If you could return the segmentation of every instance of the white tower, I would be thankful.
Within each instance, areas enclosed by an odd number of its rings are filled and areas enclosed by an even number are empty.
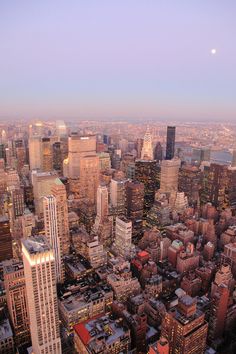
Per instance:
[[[149,130],[149,126],[148,125],[146,132],[144,136],[143,145],[141,152],[141,159],[144,160],[153,160],[153,153],[152,138]]]
[[[56,287],[55,262],[54,255],[52,250],[44,236],[33,236],[22,241],[22,248],[24,268],[26,283],[26,291],[29,309],[30,325],[30,330],[32,342],[32,349],[34,354],[43,354],[47,353],[54,354],[61,354],[61,344],[59,327],[58,309]]]
[[[129,220],[124,217],[116,217],[115,236],[115,246],[119,254],[125,258],[129,257],[131,252],[132,246],[132,221]]]

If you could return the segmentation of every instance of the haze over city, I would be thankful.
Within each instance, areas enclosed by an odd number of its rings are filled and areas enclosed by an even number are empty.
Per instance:
[[[19,118],[60,119],[107,119],[111,118],[124,119],[162,119],[184,121],[235,121],[236,113],[236,43],[234,39],[236,35],[235,20],[236,3],[232,0],[202,1],[109,1],[27,1],[0,1],[0,46],[1,50],[0,63],[0,117],[10,119]]]

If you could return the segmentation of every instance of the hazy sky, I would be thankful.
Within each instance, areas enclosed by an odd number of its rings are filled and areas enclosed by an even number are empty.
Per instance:
[[[213,120],[236,120],[236,0],[66,0],[62,1],[58,0],[0,0],[0,117],[59,118],[76,117],[85,118],[132,117]],[[211,54],[211,48],[216,48],[216,55]]]

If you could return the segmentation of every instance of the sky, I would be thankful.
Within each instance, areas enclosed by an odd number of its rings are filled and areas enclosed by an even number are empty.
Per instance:
[[[0,118],[81,119],[137,118],[142,119],[166,119],[184,121],[236,121],[236,0],[66,0],[43,0],[37,1],[27,0],[0,0]],[[216,48],[216,54],[211,54],[212,48]]]

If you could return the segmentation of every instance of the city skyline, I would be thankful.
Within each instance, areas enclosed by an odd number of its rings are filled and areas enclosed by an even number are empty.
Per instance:
[[[24,1],[20,3],[3,1],[0,5],[1,16],[0,35],[2,54],[0,64],[1,81],[0,86],[0,119],[31,118],[48,119],[154,119],[185,121],[236,121],[236,79],[234,67],[236,56],[236,46],[233,40],[236,31],[234,20],[236,3],[227,0],[227,4],[217,1],[199,2],[193,5],[186,1],[179,3],[170,2],[122,1],[118,3],[103,1],[97,3],[69,2],[34,2]]]

